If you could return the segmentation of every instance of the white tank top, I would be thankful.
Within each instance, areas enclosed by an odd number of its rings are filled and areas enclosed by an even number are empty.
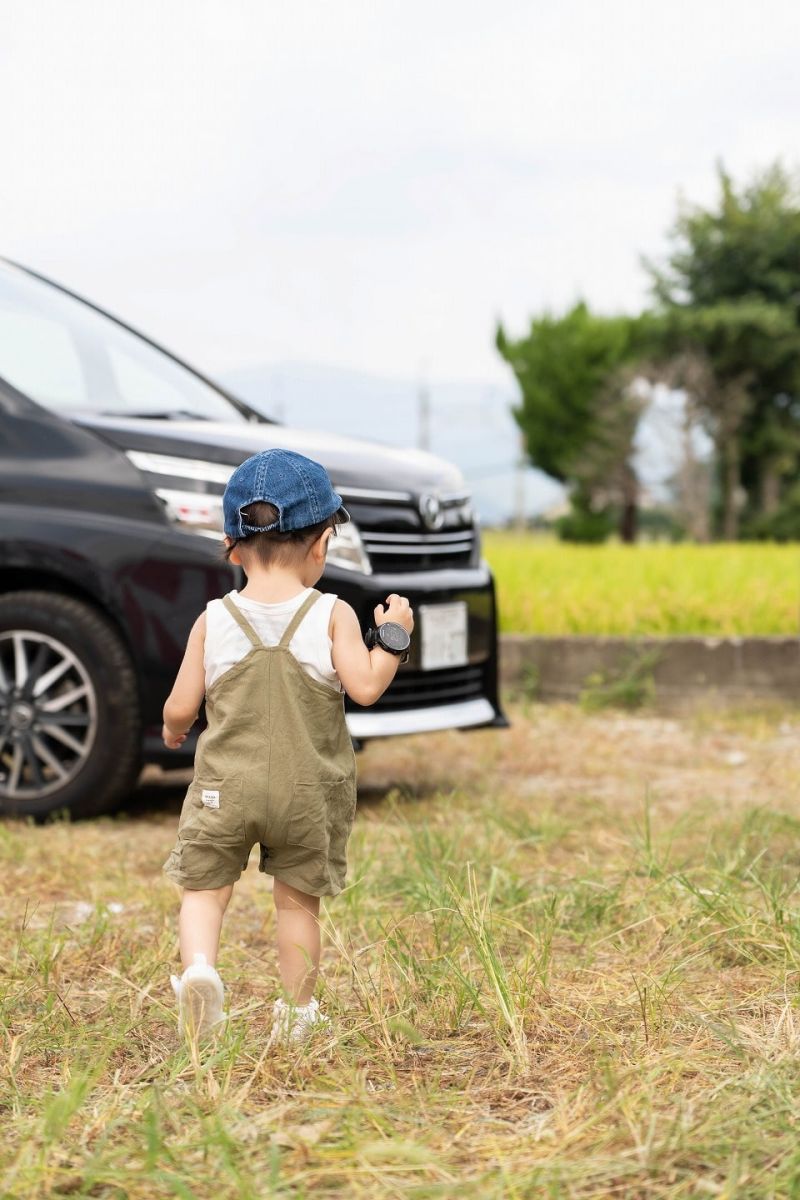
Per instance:
[[[289,644],[290,651],[304,670],[317,681],[342,691],[341,684],[332,663],[329,629],[333,607],[338,597],[324,592],[304,617]],[[252,648],[250,641],[225,607],[221,598],[207,604],[204,661],[206,690],[228,670],[247,655]],[[240,596],[236,590],[230,593],[231,598],[267,646],[277,645],[294,614],[312,590],[308,588],[289,600],[278,603],[264,603]]]

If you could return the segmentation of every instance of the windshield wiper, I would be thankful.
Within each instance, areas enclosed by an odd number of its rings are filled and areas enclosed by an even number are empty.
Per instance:
[[[182,409],[174,409],[172,410],[157,410],[136,412],[127,410],[118,411],[100,411],[96,414],[100,416],[140,419],[167,420],[188,420],[207,421],[211,419],[206,415]]]

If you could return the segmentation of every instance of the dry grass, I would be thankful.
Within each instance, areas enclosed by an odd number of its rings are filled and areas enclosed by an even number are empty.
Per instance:
[[[384,1197],[501,1199],[531,1197],[793,1197],[800,1194],[797,973],[800,968],[799,727],[793,715],[665,720],[533,707],[516,711],[512,731],[441,735],[370,746],[360,762],[362,803],[353,842],[351,887],[328,908],[324,993],[335,1031],[303,1050],[264,1053],[269,1007],[277,991],[271,906],[253,862],[233,902],[221,964],[234,1016],[217,1048],[198,1058],[177,1044],[168,973],[175,965],[175,892],[158,871],[173,837],[178,793],[174,787],[144,789],[121,817],[87,825],[0,826],[6,901],[2,939],[3,1197]]]

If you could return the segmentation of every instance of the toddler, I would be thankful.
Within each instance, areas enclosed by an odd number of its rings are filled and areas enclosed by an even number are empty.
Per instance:
[[[333,594],[322,594],[314,588],[323,573],[328,542],[349,517],[323,468],[305,456],[276,448],[251,457],[233,473],[223,497],[226,555],[248,577],[244,589],[211,602],[193,625],[178,676],[164,708],[163,742],[170,748],[181,746],[205,699],[207,726],[198,741],[193,779],[183,804],[176,843],[163,869],[183,890],[179,924],[182,977],[172,977],[182,1032],[202,1037],[223,1019],[224,987],[215,966],[224,912],[254,844],[260,845],[260,870],[273,876],[279,967],[284,995],[275,1002],[272,1037],[302,1041],[324,1018],[314,994],[320,957],[319,898],[341,892],[346,875],[346,848],[356,809],[356,761],[344,717],[343,691],[361,705],[371,705],[384,693],[407,654],[414,617],[407,598],[393,594],[376,607],[366,646],[355,611]]]

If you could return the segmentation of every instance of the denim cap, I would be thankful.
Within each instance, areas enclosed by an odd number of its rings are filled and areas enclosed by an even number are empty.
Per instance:
[[[343,507],[341,497],[334,491],[328,474],[320,464],[298,453],[281,449],[269,449],[250,457],[235,470],[228,483],[223,498],[224,532],[232,538],[242,538],[260,532],[274,531],[284,532],[303,529],[323,521],[341,509],[345,521],[350,517]],[[269,526],[254,526],[247,523],[241,511],[254,502],[268,502],[278,510],[278,520]]]

